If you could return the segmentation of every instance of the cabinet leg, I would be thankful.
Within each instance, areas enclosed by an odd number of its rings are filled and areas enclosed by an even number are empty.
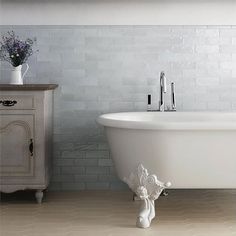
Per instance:
[[[36,198],[38,204],[41,204],[42,203],[43,195],[43,190],[37,190],[35,194],[35,198]]]

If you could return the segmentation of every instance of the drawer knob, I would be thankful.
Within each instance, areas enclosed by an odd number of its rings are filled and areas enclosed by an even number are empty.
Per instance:
[[[1,102],[0,100],[0,104],[2,104],[4,106],[13,106],[18,103],[16,102],[18,101],[12,100],[2,100]]]

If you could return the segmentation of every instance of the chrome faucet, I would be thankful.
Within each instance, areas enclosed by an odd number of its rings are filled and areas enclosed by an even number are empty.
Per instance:
[[[176,106],[175,89],[175,83],[173,82],[171,82],[171,106],[167,106],[166,110],[165,107],[165,98],[164,96],[167,91],[166,80],[165,74],[163,70],[160,74],[160,97],[159,106],[158,108],[153,110],[151,104],[151,94],[148,94],[148,100],[147,111],[151,112],[158,111],[162,112],[166,111],[173,112],[171,111],[176,111]]]
[[[166,92],[167,91],[166,86],[166,80],[165,73],[162,71],[160,74],[160,96],[159,107],[159,111],[164,112],[165,110],[165,102],[164,95]]]

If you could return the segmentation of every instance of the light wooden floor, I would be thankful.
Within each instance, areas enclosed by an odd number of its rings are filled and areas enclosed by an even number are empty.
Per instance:
[[[129,192],[110,191],[70,192],[48,192],[43,205],[38,205],[34,202],[33,193],[2,196],[0,216],[0,235],[3,236],[141,236],[212,236],[236,236],[236,190],[229,191],[203,190],[171,190],[168,197],[162,197],[156,202],[157,216],[149,229],[139,229],[135,227],[136,215],[139,204],[139,202],[132,202],[132,194]]]

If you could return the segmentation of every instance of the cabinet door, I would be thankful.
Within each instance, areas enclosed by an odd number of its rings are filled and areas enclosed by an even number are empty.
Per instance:
[[[0,114],[0,176],[5,177],[17,176],[21,177],[34,175],[34,157],[33,153],[34,129],[34,114]]]

